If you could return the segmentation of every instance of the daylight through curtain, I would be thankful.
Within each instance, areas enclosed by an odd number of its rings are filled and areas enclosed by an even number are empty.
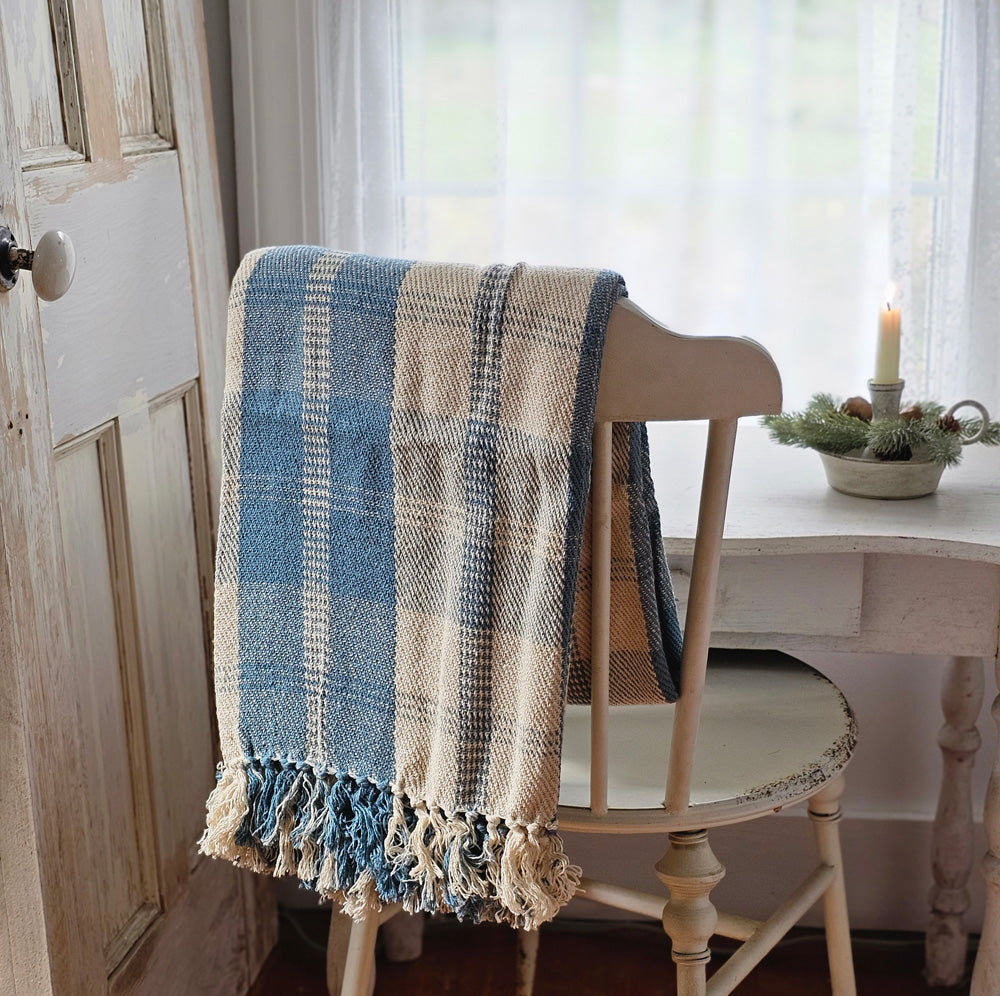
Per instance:
[[[1000,310],[1000,77],[997,0],[676,0],[382,0],[328,4],[329,33],[320,32],[326,104],[323,110],[326,241],[333,246],[431,259],[589,264],[622,271],[637,304],[680,332],[751,335],[771,349],[782,371],[790,407],[821,390],[843,395],[862,393],[872,371],[877,313],[888,279],[898,282],[904,314],[903,372],[910,397],[933,395],[946,402],[971,394],[1000,409],[997,315]]]

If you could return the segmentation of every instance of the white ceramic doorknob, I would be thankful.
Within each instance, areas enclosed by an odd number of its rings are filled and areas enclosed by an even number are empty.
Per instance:
[[[34,251],[19,248],[10,230],[0,225],[0,290],[9,290],[16,283],[19,271],[23,269],[31,270],[33,286],[38,296],[47,301],[53,301],[63,296],[72,283],[75,272],[76,256],[72,241],[66,233],[55,230],[46,231],[38,241]]]
[[[72,283],[75,272],[76,260],[75,247],[67,234],[57,230],[51,230],[44,233],[36,244],[31,269],[33,286],[39,297],[47,301],[53,301],[63,296]]]

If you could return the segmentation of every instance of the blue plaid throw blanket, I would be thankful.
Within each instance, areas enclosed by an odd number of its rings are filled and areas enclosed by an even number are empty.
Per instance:
[[[563,703],[589,695],[589,544],[584,543],[595,405],[606,325],[624,284],[611,272],[547,268],[424,264],[294,246],[253,252],[242,262],[231,292],[223,421],[224,465],[216,576],[215,682],[223,759],[209,803],[202,851],[272,875],[292,874],[357,917],[385,902],[532,927],[550,918],[573,896],[580,873],[566,858],[556,827]],[[615,425],[613,440],[613,701],[674,700],[681,643],[652,494],[644,425]]]

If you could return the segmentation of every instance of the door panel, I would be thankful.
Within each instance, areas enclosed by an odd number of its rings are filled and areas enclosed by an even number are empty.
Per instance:
[[[10,6],[4,5],[4,41],[8,60],[22,63],[26,71],[18,73],[11,81],[10,97],[16,122],[19,144],[22,154],[35,155],[66,144],[58,71],[52,40],[52,30],[47,0],[25,0]]]
[[[80,715],[92,866],[99,877],[98,904],[101,936],[107,971],[113,970],[160,910],[156,878],[155,843],[145,766],[145,741],[138,656],[122,512],[122,486],[114,427],[108,427],[56,453],[56,472],[65,557],[71,643],[79,683],[76,694]]]
[[[157,797],[170,801],[156,810],[162,892],[168,908],[183,891],[190,871],[200,859],[195,846],[204,824],[204,804],[213,782],[214,755],[209,690],[206,681],[178,681],[178,675],[192,672],[193,663],[207,660],[201,580],[204,568],[199,562],[200,532],[208,526],[196,519],[190,468],[200,457],[190,449],[184,400],[193,388],[187,388],[119,416],[124,476],[128,484],[128,510],[146,694],[149,742],[157,746],[150,753],[150,769]]]
[[[225,269],[207,106],[207,81],[198,0],[4,0],[0,29],[0,203],[19,243],[31,247],[48,228],[67,230],[77,246],[76,283],[62,300],[38,307],[28,278],[0,298],[0,434],[0,513],[4,558],[0,586],[0,670],[10,660],[22,725],[0,742],[21,764],[4,761],[0,773],[30,788],[30,808],[4,818],[34,829],[34,849],[26,856],[0,837],[0,892],[9,912],[15,900],[5,874],[14,856],[29,867],[25,930],[0,936],[0,980],[12,978],[16,994],[242,993],[274,939],[274,906],[245,874],[196,854],[215,758],[210,668],[213,483],[218,475],[217,421],[224,347]],[[26,982],[40,938],[44,938],[48,986]]]
[[[199,368],[188,246],[184,226],[178,223],[183,199],[176,153],[166,152],[111,161],[34,170],[25,177],[32,236],[57,227],[75,236],[78,258],[72,298],[40,305],[54,444],[61,443],[114,417],[138,397],[152,398],[198,376]]]
[[[241,899],[240,885],[232,870],[217,861],[202,861],[191,876],[190,885],[175,907],[176,916],[158,918],[143,938],[143,943],[135,947],[111,977],[108,989],[108,996],[225,996],[246,991],[250,983],[242,925],[232,916]]]
[[[164,76],[162,28],[158,4],[139,0],[104,0],[104,14],[115,95],[118,126],[123,153],[129,154],[169,146],[171,142],[170,117]]]

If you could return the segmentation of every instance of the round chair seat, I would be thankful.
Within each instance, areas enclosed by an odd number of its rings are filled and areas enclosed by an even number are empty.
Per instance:
[[[590,706],[567,706],[565,720],[558,819],[561,829],[589,832],[656,832],[702,828],[749,819],[812,795],[846,765],[857,741],[855,716],[838,688],[813,668],[781,652],[713,651],[710,657],[693,768],[690,809],[679,816],[666,814],[663,807],[674,707],[670,705],[612,706],[609,715],[608,815],[596,816],[589,811],[590,753]]]

